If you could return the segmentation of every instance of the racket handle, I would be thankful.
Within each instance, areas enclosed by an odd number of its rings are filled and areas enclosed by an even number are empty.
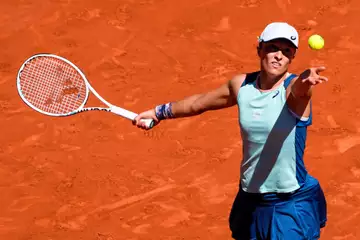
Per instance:
[[[133,121],[137,115],[136,113],[132,112],[122,108],[116,106],[112,106],[111,108],[111,112],[112,112],[123,117]],[[154,126],[155,122],[153,119],[141,119],[140,121],[145,123],[145,126],[149,129],[150,129]]]
[[[144,122],[146,127],[149,129],[150,129],[154,126],[155,122],[153,119],[141,119],[140,122]]]

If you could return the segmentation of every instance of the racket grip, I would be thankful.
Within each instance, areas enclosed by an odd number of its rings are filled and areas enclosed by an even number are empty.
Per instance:
[[[155,122],[153,119],[141,119],[140,121],[145,123],[146,127],[149,129],[150,129],[154,126]]]
[[[128,119],[132,121],[134,120],[137,115],[136,113],[132,112],[122,108],[116,106],[112,106],[111,108],[111,112],[112,112],[123,117]],[[154,126],[155,122],[153,119],[141,119],[140,121],[145,123],[145,126],[149,129],[150,129]]]

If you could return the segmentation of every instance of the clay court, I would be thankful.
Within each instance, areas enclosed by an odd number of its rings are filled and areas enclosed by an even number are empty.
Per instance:
[[[140,112],[159,104],[216,88],[237,73],[257,70],[256,39],[266,24],[272,21],[286,21],[296,26],[300,34],[300,50],[290,70],[296,74],[311,66],[324,65],[330,82],[316,88],[313,107],[313,124],[308,130],[308,141],[305,158],[309,172],[320,180],[328,201],[328,222],[321,239],[346,240],[360,239],[360,129],[358,122],[360,111],[358,71],[360,64],[359,26],[360,2],[352,0],[275,0],[194,0],[174,1],[152,0],[104,0],[100,1],[70,0],[37,1],[23,0],[2,0],[0,4],[0,127],[0,238],[8,240],[120,240],[231,239],[228,227],[228,215],[238,187],[241,152],[241,141],[235,107],[190,118],[165,121],[151,131],[143,131],[133,126],[130,121],[107,112],[87,112],[70,117],[58,118],[43,115],[26,106],[17,93],[16,84],[17,71],[23,62],[33,54],[47,52],[66,57],[82,69],[95,89],[108,101],[135,112]],[[310,50],[307,45],[307,38],[316,32],[325,38],[325,48],[320,51]],[[100,102],[93,96],[87,106],[97,106]]]

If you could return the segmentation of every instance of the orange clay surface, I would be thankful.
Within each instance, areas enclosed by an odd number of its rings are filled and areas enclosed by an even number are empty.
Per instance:
[[[359,20],[360,2],[353,0],[211,0],[207,1],[195,0],[168,1],[162,0],[53,0],[45,1],[23,0],[1,0],[0,5],[0,231],[0,239],[13,240],[124,240],[231,239],[227,221],[230,208],[237,190],[241,157],[241,146],[236,107],[207,113],[191,118],[166,121],[149,132],[143,131],[133,126],[130,121],[106,112],[88,112],[65,118],[48,117],[30,109],[21,101],[16,88],[17,70],[25,59],[36,53],[49,52],[68,58],[82,69],[96,90],[108,101],[138,113],[159,104],[216,88],[237,73],[257,70],[256,38],[270,21],[286,21],[297,27],[301,36],[300,50],[290,70],[296,74],[311,66],[325,65],[330,82],[319,86],[315,90],[313,110],[314,124],[308,129],[308,141],[305,159],[309,172],[320,180],[328,201],[328,225],[322,232],[322,239],[347,240],[360,239],[360,145],[359,106],[360,86],[357,74],[360,66]],[[308,36],[316,33],[322,35],[327,43],[322,51],[311,51],[307,45]],[[98,106],[99,102],[92,96],[86,106]]]

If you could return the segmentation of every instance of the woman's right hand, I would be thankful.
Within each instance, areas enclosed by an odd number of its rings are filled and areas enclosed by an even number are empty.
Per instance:
[[[145,119],[150,119],[154,120],[154,125],[153,127],[157,125],[160,121],[158,120],[156,116],[154,108],[149,110],[145,111],[137,115],[133,121],[133,124],[139,128],[147,130],[151,129],[147,126],[145,124],[143,121],[140,120]]]

